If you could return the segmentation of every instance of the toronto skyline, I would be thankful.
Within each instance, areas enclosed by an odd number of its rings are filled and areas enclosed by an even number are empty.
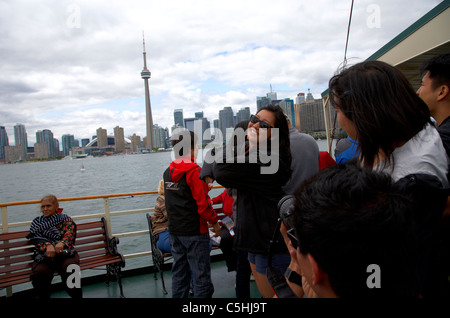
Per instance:
[[[279,99],[289,98],[294,99],[297,93],[310,91],[317,99],[327,87],[329,80],[343,61],[351,1],[320,0],[313,2],[293,0],[205,1],[154,1],[133,1],[132,4],[119,1],[82,1],[67,2],[52,0],[33,2],[19,0],[0,3],[0,58],[0,125],[5,127],[9,137],[14,135],[13,126],[20,122],[26,126],[29,145],[36,143],[35,131],[50,129],[59,140],[63,134],[73,134],[76,139],[91,138],[99,126],[111,130],[116,126],[123,127],[126,136],[134,134],[146,137],[146,110],[145,91],[140,74],[143,68],[142,51],[142,33],[144,29],[147,67],[151,75],[149,86],[153,122],[161,127],[172,127],[174,109],[183,109],[185,117],[194,117],[195,112],[203,111],[205,117],[211,122],[218,117],[218,112],[225,107],[232,107],[235,113],[243,107],[249,107],[253,114],[256,110],[256,96],[266,96],[272,86]],[[436,0],[423,1],[419,0],[378,1],[356,1],[354,5],[347,54],[349,64],[364,60],[442,1]]]

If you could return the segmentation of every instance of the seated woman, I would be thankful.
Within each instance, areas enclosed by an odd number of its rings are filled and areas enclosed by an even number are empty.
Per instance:
[[[74,247],[76,232],[76,225],[68,215],[61,213],[63,209],[59,207],[58,199],[53,195],[48,195],[41,199],[41,209],[42,215],[33,219],[30,229],[30,233],[27,237],[36,245],[35,257],[31,277],[32,283],[38,296],[42,298],[49,298],[51,291],[51,284],[55,270],[60,274],[66,290],[69,295],[74,298],[82,298],[82,292],[81,287],[68,287],[68,279],[71,273],[67,271],[68,266],[72,264],[79,265],[79,257]]]
[[[160,194],[157,199],[155,206],[155,210],[152,219],[152,228],[154,235],[158,237],[157,244],[158,248],[164,253],[171,253],[171,249],[169,240],[168,223],[168,218],[165,206],[164,185],[164,181],[160,180],[159,184],[158,193]]]

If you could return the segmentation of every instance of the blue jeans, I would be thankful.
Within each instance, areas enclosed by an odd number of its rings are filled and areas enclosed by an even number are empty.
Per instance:
[[[214,290],[211,278],[210,255],[210,242],[209,235],[205,234],[192,236],[180,236],[169,234],[173,259],[172,272],[172,298],[187,298],[189,294],[189,290],[191,277],[191,271],[193,276],[193,288],[194,296],[198,298],[211,298]]]
[[[171,249],[169,239],[169,233],[167,229],[165,231],[158,234],[158,236],[157,247],[163,252],[167,253],[171,253]]]

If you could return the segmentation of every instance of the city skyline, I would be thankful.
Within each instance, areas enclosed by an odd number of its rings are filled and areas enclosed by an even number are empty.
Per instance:
[[[24,3],[20,1],[12,1],[0,11],[2,42],[0,73],[0,118],[9,136],[13,136],[13,125],[20,122],[27,126],[29,144],[34,142],[34,131],[48,127],[59,139],[64,134],[73,134],[79,139],[91,137],[97,127],[123,127],[126,134],[134,132],[145,137],[145,96],[138,72],[142,70],[142,29],[145,33],[148,68],[152,73],[150,88],[153,121],[163,127],[171,127],[173,120],[172,115],[174,108],[183,108],[185,115],[194,117],[195,111],[203,111],[205,117],[213,122],[219,110],[226,106],[232,106],[235,111],[249,105],[254,113],[255,96],[265,96],[271,84],[279,99],[294,98],[296,93],[309,89],[317,98],[327,87],[328,81],[342,63],[350,10],[350,1],[319,0],[311,4],[301,0],[259,1],[199,1],[195,7],[184,1],[155,2],[137,1],[131,5],[125,2],[89,1],[82,0],[72,3],[50,0],[43,0],[38,2]],[[419,1],[362,0],[354,4],[347,56],[350,64],[365,59],[403,31],[438,4],[441,0]]]

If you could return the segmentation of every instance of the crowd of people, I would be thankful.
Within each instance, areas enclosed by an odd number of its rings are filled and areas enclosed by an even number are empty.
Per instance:
[[[182,130],[172,137],[175,158],[164,173],[155,210],[155,228],[159,249],[173,254],[172,277],[172,297],[188,297],[190,287],[195,297],[212,297],[214,288],[211,278],[210,255],[210,231],[219,238],[229,271],[236,271],[236,297],[250,298],[249,281],[251,272],[262,297],[387,297],[436,298],[449,296],[450,248],[449,152],[450,146],[450,53],[430,59],[420,71],[423,77],[420,88],[415,91],[404,75],[394,67],[379,61],[365,61],[341,70],[329,80],[329,100],[336,111],[339,125],[349,136],[336,147],[335,160],[320,151],[313,137],[296,131],[279,106],[270,105],[262,108],[247,121],[238,124],[228,146],[213,148],[206,156],[201,167],[196,163],[198,151],[196,134]],[[59,239],[53,244],[39,243],[37,248],[56,258],[62,245],[71,248],[70,235],[65,235],[72,223],[70,218],[58,217]],[[231,218],[234,225],[232,231],[221,222],[212,206],[222,203],[224,213]],[[208,194],[213,181],[226,188],[219,196],[211,199]],[[266,159],[277,162],[277,169],[272,173],[262,173],[262,168],[273,164]],[[45,219],[45,206],[58,206],[48,198],[41,203]],[[33,274],[44,273],[43,265],[38,265]],[[43,280],[34,279],[35,287],[44,286]],[[246,138],[237,138],[243,130]]]

